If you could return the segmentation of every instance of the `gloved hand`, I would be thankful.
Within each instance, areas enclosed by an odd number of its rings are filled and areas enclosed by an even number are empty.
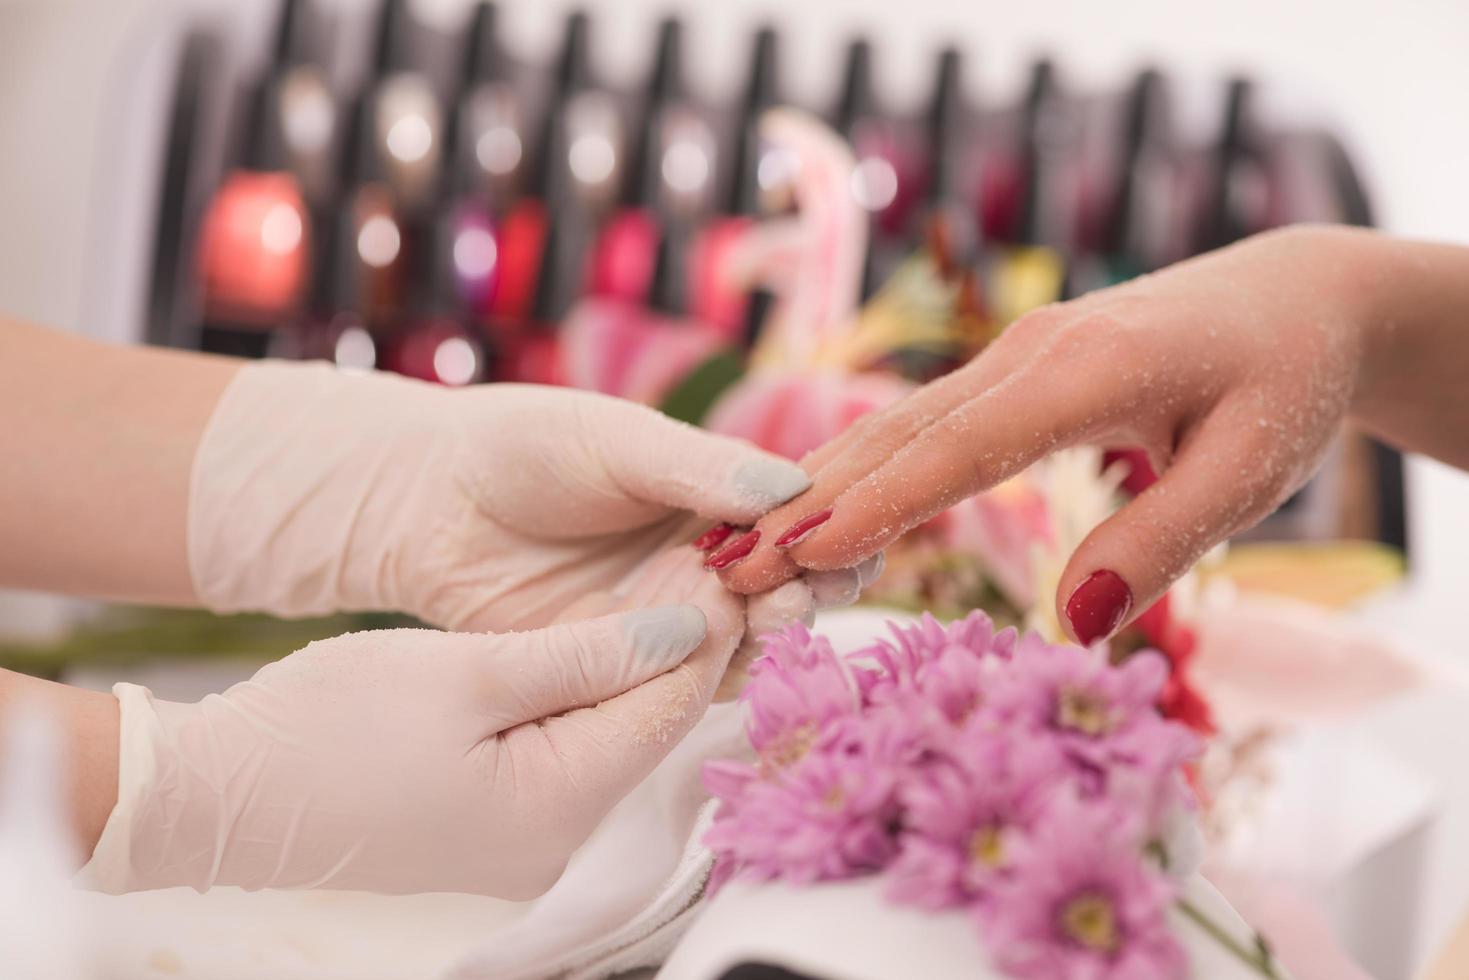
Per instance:
[[[327,366],[266,361],[244,366],[224,393],[202,437],[192,472],[189,512],[189,560],[197,596],[215,611],[262,610],[289,617],[355,609],[404,611],[449,630],[500,630],[544,627],[578,596],[610,588],[671,542],[688,541],[712,519],[745,525],[810,486],[799,466],[744,443],[677,423],[650,408],[592,393],[521,385],[493,385],[454,390],[385,375],[348,375]],[[808,577],[750,602],[752,633],[811,616],[818,601],[852,601],[859,585],[855,568]]]
[[[385,892],[462,891],[524,900],[549,888],[569,857],[613,805],[645,777],[703,714],[741,634],[743,601],[697,570],[700,554],[684,547],[659,557],[621,599],[595,598],[606,615],[531,632],[499,635],[392,630],[350,634],[315,643],[259,672],[254,678],[194,704],[168,703],[131,684],[114,688],[121,703],[119,798],[83,876],[93,887],[115,892],[172,886],[321,887]],[[650,598],[682,604],[648,607]]]

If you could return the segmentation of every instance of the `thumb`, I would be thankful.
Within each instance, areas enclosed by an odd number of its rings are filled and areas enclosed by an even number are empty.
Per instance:
[[[692,512],[711,519],[743,524],[752,523],[766,512],[806,491],[812,483],[807,473],[795,463],[735,438],[716,434],[679,422],[653,409],[617,401],[618,410],[599,413],[597,423],[605,428],[605,437],[596,444],[609,447],[602,452],[602,462],[609,475],[629,496]]]
[[[490,695],[490,709],[497,731],[605,701],[675,667],[703,642],[708,628],[704,612],[694,604],[679,604],[635,610],[527,632],[499,635],[495,654],[483,662]]]
[[[1300,467],[1283,457],[1280,446],[1253,434],[1254,425],[1239,429],[1217,416],[1212,416],[1166,473],[1154,484],[1098,526],[1078,546],[1061,577],[1056,601],[1058,618],[1073,638],[1085,645],[1106,638],[1154,603],[1213,546],[1263,519],[1289,494]]]

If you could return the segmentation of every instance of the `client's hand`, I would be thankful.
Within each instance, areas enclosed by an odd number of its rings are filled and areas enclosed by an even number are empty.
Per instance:
[[[216,611],[259,609],[282,615],[320,614],[338,610],[400,610],[449,629],[498,631],[546,626],[580,595],[610,588],[671,542],[686,542],[711,519],[746,524],[810,486],[800,467],[742,442],[688,427],[644,406],[591,393],[518,385],[486,385],[457,391],[384,375],[350,376],[325,366],[263,362],[241,368],[214,411],[195,459],[189,507],[189,564],[198,597]],[[855,595],[856,571],[839,570],[751,601],[752,624],[761,629],[810,615],[817,598]]]
[[[124,891],[177,885],[360,889],[383,892],[464,891],[524,900],[543,891],[557,878],[567,859],[614,804],[648,774],[703,714],[743,631],[743,602],[697,568],[702,556],[687,547],[658,558],[621,599],[599,598],[599,616],[532,632],[495,635],[396,630],[349,634],[314,644],[260,671],[253,679],[192,705],[158,701],[145,688],[118,685],[122,708],[119,799],[84,874],[105,891]]]
[[[1368,238],[1341,230],[1303,229],[1262,236],[1127,284],[1034,312],[1011,325],[998,341],[968,365],[859,423],[804,462],[815,488],[761,519],[759,545],[749,557],[721,574],[740,592],[761,592],[804,570],[849,567],[950,506],[1007,479],[1056,449],[1080,443],[1143,447],[1162,478],[1089,535],[1071,558],[1056,595],[1059,618],[1084,643],[1106,636],[1158,597],[1210,547],[1265,517],[1312,474],[1355,396],[1361,397],[1363,353],[1372,345],[1367,326],[1381,321],[1375,305],[1380,258],[1364,252]]]

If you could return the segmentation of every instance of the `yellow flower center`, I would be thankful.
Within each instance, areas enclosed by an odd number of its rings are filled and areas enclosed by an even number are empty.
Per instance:
[[[1058,697],[1055,722],[1062,727],[1079,731],[1094,738],[1111,730],[1113,721],[1109,706],[1105,700],[1084,690],[1066,688],[1061,691]]]
[[[1065,935],[1076,942],[1089,948],[1108,953],[1114,952],[1119,944],[1120,938],[1113,905],[1109,899],[1099,894],[1090,892],[1076,895],[1064,905],[1060,913],[1060,924]]]
[[[815,738],[816,730],[814,724],[807,723],[792,730],[783,738],[765,748],[761,755],[761,760],[767,769],[780,770],[799,762],[809,750]]]
[[[972,860],[991,868],[999,867],[1004,861],[1004,851],[1001,828],[995,825],[987,825],[977,829],[970,838],[968,845],[968,851]]]

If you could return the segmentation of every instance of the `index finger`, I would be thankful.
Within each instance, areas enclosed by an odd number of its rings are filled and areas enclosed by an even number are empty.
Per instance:
[[[785,552],[791,528],[822,518],[838,498],[886,464],[929,427],[966,402],[992,388],[1019,369],[1035,351],[1037,341],[1047,335],[1067,314],[1060,306],[1041,309],[1011,326],[1000,340],[964,367],[928,384],[899,401],[858,420],[841,435],[804,457],[800,465],[814,476],[812,489],[767,514],[755,526],[760,535],[757,547],[741,563],[720,572],[725,586],[744,595],[771,590],[803,571]],[[875,550],[857,559],[867,559]]]
[[[819,570],[846,567],[883,548],[906,532],[963,500],[1007,480],[1057,449],[1094,439],[1114,427],[1124,406],[1114,379],[1091,363],[1073,363],[1065,368],[1045,367],[1043,384],[1035,367],[1019,372],[933,423],[888,461],[835,499],[828,517],[788,549],[788,557],[803,568]]]

